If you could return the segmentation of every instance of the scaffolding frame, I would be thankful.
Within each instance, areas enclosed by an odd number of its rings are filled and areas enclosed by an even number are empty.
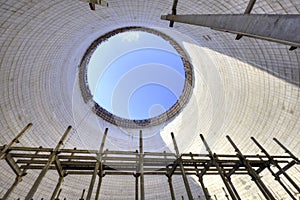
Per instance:
[[[92,176],[86,197],[84,187],[80,200],[91,200],[96,179],[98,176],[98,181],[95,199],[99,199],[102,180],[103,177],[109,175],[127,175],[135,177],[135,199],[145,200],[144,175],[160,175],[167,176],[170,192],[170,199],[175,200],[175,194],[172,182],[172,175],[178,175],[182,176],[187,195],[189,200],[194,198],[191,191],[187,177],[189,175],[196,175],[198,179],[206,199],[212,199],[203,180],[204,175],[216,175],[220,176],[226,188],[222,188],[227,199],[239,200],[241,199],[237,190],[231,180],[231,175],[249,175],[266,199],[275,200],[274,196],[260,177],[260,173],[267,169],[272,174],[274,178],[282,187],[285,192],[294,200],[296,200],[296,195],[300,193],[300,189],[296,182],[286,172],[296,165],[300,165],[299,159],[281,143],[274,137],[274,141],[284,150],[287,155],[270,155],[255,138],[251,137],[251,139],[257,146],[263,154],[250,154],[244,155],[229,136],[225,136],[234,149],[237,154],[217,154],[212,152],[203,135],[200,133],[200,137],[208,153],[209,154],[180,153],[173,132],[171,135],[174,145],[175,153],[161,152],[144,152],[143,147],[143,140],[142,129],[139,133],[139,150],[133,151],[122,151],[104,150],[105,142],[109,130],[105,129],[99,150],[71,149],[65,149],[61,148],[66,138],[72,127],[68,127],[55,148],[33,147],[23,147],[13,146],[20,141],[21,136],[33,125],[30,123],[8,144],[0,147],[0,159],[4,159],[16,175],[15,181],[3,196],[2,200],[8,199],[11,194],[22,180],[29,170],[41,170],[39,175],[32,186],[25,199],[29,200],[33,199],[35,193],[48,170],[54,170],[58,172],[58,179],[57,184],[51,196],[51,200],[60,200],[61,186],[66,176],[71,175],[90,175]],[[287,182],[283,182],[280,176],[284,176]],[[278,171],[275,173],[271,166],[276,167]]]

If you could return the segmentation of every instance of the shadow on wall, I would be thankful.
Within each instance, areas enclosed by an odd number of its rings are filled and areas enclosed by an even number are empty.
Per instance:
[[[188,32],[190,37],[195,38],[199,45],[228,56],[239,60],[266,72],[274,76],[299,87],[300,85],[300,50],[299,48],[292,51],[289,50],[290,46],[268,41],[253,38],[245,36],[239,40],[235,40],[236,34],[227,33],[197,26],[174,23],[175,30],[183,33]]]

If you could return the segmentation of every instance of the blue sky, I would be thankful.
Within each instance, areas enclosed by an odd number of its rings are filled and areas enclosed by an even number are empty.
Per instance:
[[[156,116],[166,111],[174,104],[181,94],[184,84],[184,72],[181,59],[174,48],[166,41],[160,37],[146,32],[137,31],[121,33],[112,37],[107,41],[98,46],[91,58],[88,68],[88,81],[90,89],[93,95],[93,99],[100,105],[110,112],[118,116],[129,119],[144,119]]]

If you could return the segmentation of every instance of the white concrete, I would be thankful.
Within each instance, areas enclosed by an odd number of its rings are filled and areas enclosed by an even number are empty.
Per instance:
[[[91,111],[91,105],[83,103],[78,84],[78,66],[82,56],[91,42],[106,32],[125,26],[140,26],[151,27],[166,33],[176,40],[186,51],[194,67],[195,85],[191,100],[178,117],[165,126],[153,127],[145,131],[144,151],[152,151],[173,150],[170,133],[174,131],[180,151],[205,152],[199,137],[200,133],[204,134],[213,150],[220,153],[234,153],[224,135],[230,135],[244,153],[256,153],[260,152],[248,138],[253,135],[271,152],[280,154],[284,153],[271,139],[275,136],[299,157],[300,153],[300,89],[300,50],[288,51],[288,46],[244,37],[239,41],[234,41],[235,35],[216,31],[206,28],[176,23],[173,29],[168,28],[168,22],[160,20],[160,16],[170,13],[173,1],[147,0],[110,0],[108,9],[96,5],[96,11],[91,11],[88,4],[75,0],[53,1],[9,0],[0,2],[0,127],[0,144],[6,144],[29,122],[33,122],[33,128],[24,136],[19,145],[53,147],[69,124],[74,127],[64,147],[98,149],[104,128],[110,128],[105,148],[114,149],[138,149],[138,130],[125,130],[107,123],[97,118]],[[242,14],[249,3],[245,0],[240,1],[232,0],[228,1],[214,0],[201,1],[197,0],[179,0],[177,14]],[[102,183],[101,195],[102,199],[134,199],[134,177],[126,178],[105,176]],[[281,1],[257,1],[251,13],[262,14],[300,14],[300,0],[285,0]],[[145,177],[145,185],[146,199],[169,199],[167,178]],[[69,177],[65,179],[61,196],[70,199],[80,199],[82,189],[87,189],[90,177]],[[55,187],[58,176],[56,172],[50,172],[45,178],[34,199],[48,199]],[[259,199],[256,188],[249,178],[238,178],[233,181],[238,185],[242,199]],[[14,175],[4,161],[0,161],[0,197],[14,181]],[[13,199],[25,197],[38,173],[29,172],[12,196]],[[225,199],[220,183],[220,179],[209,179],[205,178],[209,191],[220,199]],[[186,195],[181,177],[173,179],[176,196]],[[202,193],[196,181],[190,179],[191,188],[195,197]],[[271,185],[278,198],[288,198],[277,185]],[[293,170],[292,176],[299,184],[299,172]],[[268,182],[272,182],[271,178],[266,178]]]

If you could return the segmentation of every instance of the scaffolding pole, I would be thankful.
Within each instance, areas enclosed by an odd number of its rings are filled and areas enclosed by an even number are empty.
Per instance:
[[[271,164],[272,164],[279,170],[280,174],[283,174],[286,178],[293,186],[298,192],[299,194],[300,192],[300,188],[291,178],[280,166],[269,154],[258,142],[254,137],[251,137],[251,138],[257,146],[258,146],[262,153],[264,153],[268,158]],[[279,178],[279,175],[278,176]]]
[[[207,200],[211,200],[211,196],[209,194],[208,190],[205,186],[204,182],[203,177],[199,177],[199,179],[198,179],[200,183],[205,196],[205,199]]]
[[[55,148],[31,147],[22,147],[12,146],[7,149],[5,159],[9,164],[14,172],[19,171],[16,180],[6,193],[8,195],[1,199],[8,199],[9,195],[21,180],[28,170],[41,170],[30,191],[33,196],[44,176],[48,170],[56,170],[59,174],[59,178],[51,198],[58,200],[62,182],[66,174],[71,175],[86,175],[99,177],[96,199],[98,200],[102,179],[106,175],[126,175],[135,177],[135,199],[145,199],[144,180],[144,175],[166,175],[168,179],[171,199],[175,199],[175,193],[172,181],[173,175],[178,175],[182,176],[188,195],[188,199],[192,199],[192,194],[188,192],[190,191],[187,175],[197,175],[206,199],[210,199],[215,198],[210,196],[203,180],[204,175],[217,175],[221,177],[226,187],[225,198],[240,199],[231,179],[231,175],[250,175],[252,179],[261,191],[267,200],[272,199],[273,195],[264,184],[263,180],[259,178],[259,173],[266,169],[270,169],[272,162],[276,163],[282,169],[276,172],[270,171],[271,173],[287,193],[294,200],[290,191],[294,190],[293,185],[285,182],[287,180],[279,177],[296,164],[299,164],[299,160],[287,149],[283,145],[283,149],[290,155],[270,155],[264,150],[262,155],[252,154],[242,154],[229,136],[227,138],[234,148],[237,154],[216,154],[212,152],[203,137],[200,136],[206,147],[208,154],[199,154],[187,153],[179,154],[179,150],[173,133],[171,133],[176,153],[144,152],[142,131],[140,131],[139,144],[139,151],[122,151],[106,150],[103,154],[104,144],[104,138],[99,150],[73,149],[64,149],[60,148],[69,130],[67,129],[64,135]],[[99,169],[95,170],[98,161],[99,163]],[[83,190],[81,200],[85,199]],[[27,194],[26,200],[31,200]],[[2,150],[6,146],[0,146]],[[94,184],[96,180],[89,182]],[[92,187],[87,188],[91,191]],[[281,167],[284,163],[285,166]]]
[[[12,185],[5,194],[2,198],[2,200],[6,200],[8,199],[10,195],[21,181],[22,181],[22,177],[21,176],[17,176],[13,184]]]
[[[95,200],[98,200],[100,195],[100,191],[102,183],[102,180],[104,176],[103,173],[102,165],[100,165],[100,174],[98,174],[98,183],[96,193]]]
[[[56,197],[55,200],[60,200],[59,197],[61,193],[62,189],[63,188],[60,188]],[[65,199],[66,199],[66,198],[65,197]]]
[[[83,189],[81,197],[79,200],[84,200],[85,189]]]
[[[285,185],[281,180],[281,179],[278,175],[277,177],[275,173],[271,168],[269,163],[267,166],[267,168],[274,177],[275,179],[282,187],[289,195],[293,200],[297,200],[294,196]],[[263,160],[261,157],[259,158],[262,160]]]
[[[231,180],[231,177],[229,176],[225,177],[227,178],[228,182],[234,193],[238,200],[242,200],[241,199],[238,193]]]
[[[139,166],[140,182],[140,190],[141,200],[145,200],[144,182],[144,163],[143,146],[143,141],[142,130],[140,130],[139,135],[139,142],[140,140],[139,145]]]
[[[40,184],[43,178],[47,172],[50,167],[50,166],[54,161],[55,160],[58,153],[58,151],[63,144],[63,143],[67,136],[70,131],[71,131],[72,127],[70,126],[69,126],[61,138],[59,142],[52,153],[50,155],[48,160],[46,164],[43,168],[38,177],[34,183],[32,187],[28,193],[25,199],[26,200],[30,200],[32,199]]]
[[[6,157],[8,151],[14,144],[19,143],[19,139],[24,135],[24,133],[32,127],[32,123],[30,123],[14,138],[7,146],[6,144],[2,150],[1,149],[0,155],[0,159],[2,159]]]
[[[91,198],[95,182],[100,166],[101,164],[102,166],[102,158],[105,142],[108,131],[108,128],[106,128],[103,135],[102,140],[98,154],[98,155],[94,170],[90,183],[90,185],[88,191],[87,198],[85,199],[90,200]]]
[[[258,174],[256,172],[249,163],[241,152],[229,136],[227,135],[226,137],[235,150],[239,158],[242,163],[243,164],[244,164],[246,168],[253,180],[256,184],[265,197],[266,199],[275,200],[275,199],[271,193],[262,181]]]
[[[62,184],[63,180],[64,182],[64,177],[59,177],[57,184],[52,195],[50,199],[53,200],[57,199],[57,196],[60,190],[60,188]]]
[[[172,179],[172,175],[168,172],[170,171],[168,167],[168,163],[166,162],[165,161],[166,171],[166,175],[168,179],[168,183],[171,197],[172,200],[175,200],[175,195],[173,187]],[[166,151],[162,152],[164,153],[164,159],[167,160]]]
[[[176,15],[177,13],[177,8],[178,0],[173,0],[172,11],[172,15]],[[170,21],[169,26],[169,27],[173,27],[174,25],[174,21]]]
[[[285,150],[285,153],[289,154],[293,160],[295,160],[297,164],[300,164],[300,160],[288,149],[280,142],[279,141],[278,139],[274,138],[273,139],[279,146]]]
[[[171,136],[173,141],[174,147],[176,154],[177,159],[179,163],[180,168],[182,175],[182,176],[186,190],[189,200],[193,200],[193,198],[190,187],[188,181],[184,168],[182,161],[182,159],[180,155],[178,147],[175,139],[174,134],[175,133],[171,132]]]
[[[139,198],[139,175],[140,177],[139,172],[139,159],[138,150],[135,151],[136,155],[136,163],[135,161],[136,165],[136,171],[137,172],[133,173],[133,175],[135,178],[135,200],[138,200]]]
[[[27,169],[23,169],[22,174],[19,176],[17,176],[13,184],[12,185],[2,198],[2,200],[4,200],[8,199],[10,195],[21,181],[22,181],[23,178],[21,178],[27,174]],[[40,152],[38,151],[36,151],[35,154],[36,155]],[[34,158],[29,159],[32,161],[36,159]],[[41,149],[42,147],[43,146],[38,147]],[[28,166],[30,166],[30,164],[25,165]]]
[[[193,162],[194,164],[195,169],[196,173],[196,175],[198,178],[199,183],[201,184],[202,190],[205,196],[205,198],[206,200],[210,200],[210,196],[206,187],[205,186],[203,179],[203,175],[200,176],[199,170],[197,166],[197,163],[195,162]],[[194,157],[192,153],[193,152],[188,153],[190,154],[191,160],[194,161]]]
[[[168,176],[168,182],[170,191],[171,199],[174,200],[175,200],[175,195],[172,182],[172,176]]]
[[[226,178],[224,174],[224,172],[221,168],[218,163],[218,159],[216,154],[213,154],[210,148],[207,143],[202,134],[200,134],[200,137],[204,144],[206,148],[213,163],[217,169],[218,172],[222,179],[225,186],[233,200],[237,200],[240,198],[236,196],[229,184],[227,179]]]
[[[138,200],[139,198],[139,175],[137,174],[133,174],[133,175],[135,178],[135,200]]]

